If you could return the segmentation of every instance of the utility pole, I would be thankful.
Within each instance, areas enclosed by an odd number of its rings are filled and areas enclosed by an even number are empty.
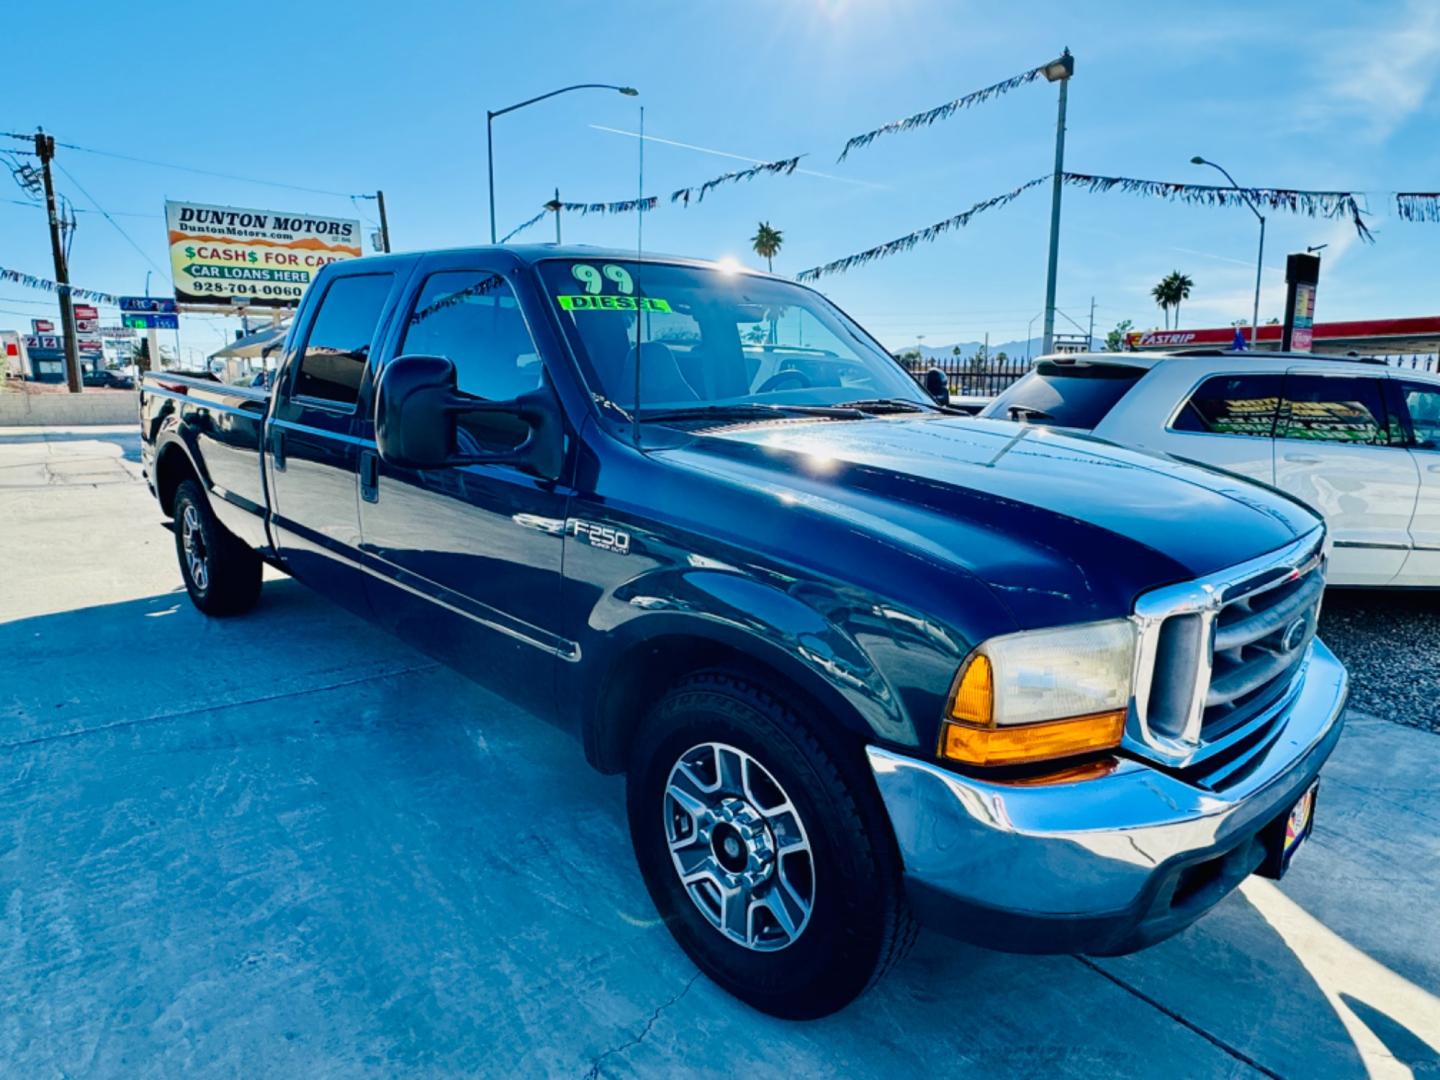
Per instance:
[[[1046,66],[1044,73],[1048,81],[1059,82],[1058,114],[1054,171],[1052,181],[1052,200],[1046,294],[1043,329],[1042,355],[1053,352],[1055,303],[1058,265],[1058,250],[1064,163],[1064,148],[1068,83],[1074,72],[1074,59],[1067,47],[1061,57]]]
[[[1095,299],[1092,294],[1090,309],[1089,326],[1087,334],[1086,351],[1093,351],[1094,333]]]
[[[558,247],[561,243],[561,207],[560,194],[557,186],[554,193],[555,211],[555,241]]]
[[[70,294],[68,270],[62,243],[50,163],[55,153],[55,140],[41,130],[35,136],[36,153],[41,163],[55,273],[59,298],[66,367],[66,376],[69,393],[80,393],[82,389],[78,360],[77,339],[73,306]]]
[[[386,253],[392,252],[383,191],[377,190],[376,195],[380,225],[382,251]]]

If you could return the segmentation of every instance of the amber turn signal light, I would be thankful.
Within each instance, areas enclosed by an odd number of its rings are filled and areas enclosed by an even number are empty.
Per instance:
[[[971,765],[1002,765],[1044,761],[1114,748],[1120,744],[1127,712],[1118,710],[1054,721],[1006,727],[980,727],[968,722],[947,722],[942,733],[941,754],[947,759]],[[951,714],[959,712],[959,692]]]

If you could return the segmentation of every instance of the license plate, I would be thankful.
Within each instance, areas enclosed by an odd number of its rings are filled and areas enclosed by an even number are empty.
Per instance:
[[[1309,836],[1313,823],[1313,812],[1318,784],[1312,784],[1292,809],[1288,817],[1281,852],[1282,861],[1287,863],[1305,839]]]
[[[1295,853],[1309,836],[1313,828],[1314,812],[1318,783],[1317,779],[1304,793],[1285,816],[1272,823],[1261,836],[1266,854],[1257,872],[1262,876],[1278,880],[1285,874]]]

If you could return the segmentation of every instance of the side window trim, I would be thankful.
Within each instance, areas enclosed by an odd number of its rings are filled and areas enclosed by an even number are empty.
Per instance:
[[[304,326],[304,336],[293,348],[293,358],[283,379],[284,401],[297,403],[306,408],[314,408],[333,413],[337,416],[352,416],[357,413],[364,384],[364,370],[354,400],[348,403],[301,393],[296,389],[311,337],[331,293],[340,282],[361,277],[388,277],[390,281],[389,291],[373,328],[367,358],[374,353],[377,343],[384,340],[389,310],[399,276],[393,269],[365,269],[336,273],[326,285],[323,292],[315,302],[313,314],[307,314]]]

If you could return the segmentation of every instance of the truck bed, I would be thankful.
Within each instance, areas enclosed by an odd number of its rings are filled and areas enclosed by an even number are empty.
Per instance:
[[[164,371],[145,373],[141,382],[142,464],[152,488],[162,477],[158,465],[172,443],[179,441],[186,446],[218,516],[231,531],[259,547],[268,546],[265,530],[267,508],[262,455],[271,391],[265,388],[228,385],[200,377]]]

